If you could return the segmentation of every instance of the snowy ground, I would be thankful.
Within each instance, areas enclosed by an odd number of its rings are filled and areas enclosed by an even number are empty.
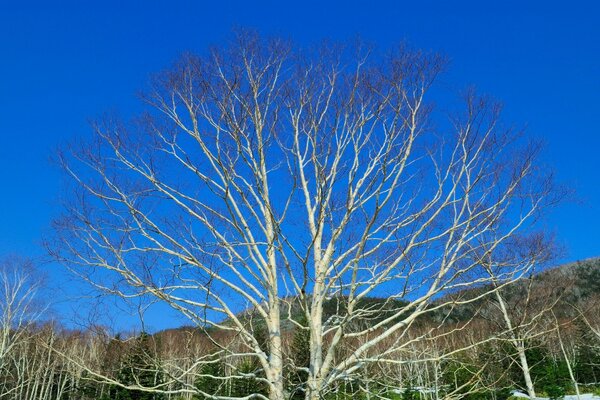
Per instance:
[[[600,397],[590,393],[584,393],[586,394],[582,394],[578,397],[577,395],[568,395],[564,396],[563,400],[600,400]],[[523,393],[515,391],[513,394],[514,397],[517,397],[529,399],[529,396]],[[536,400],[548,400],[548,398],[542,397],[536,397]]]
[[[591,393],[582,393],[579,397],[576,395],[567,395],[563,397],[563,400],[600,400],[600,396],[595,395]],[[514,390],[511,396],[526,399],[531,399],[527,394]],[[422,393],[433,393],[435,390],[421,387],[414,387],[413,389],[418,391]],[[403,393],[405,389],[395,389],[394,392],[399,394]],[[545,397],[536,397],[535,400],[549,400],[549,398]]]

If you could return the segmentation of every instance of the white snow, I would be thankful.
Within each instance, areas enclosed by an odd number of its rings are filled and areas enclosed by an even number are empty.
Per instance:
[[[590,393],[584,393],[586,394],[582,394],[578,397],[577,395],[568,395],[564,396],[563,400],[600,400],[600,396],[595,395]],[[516,391],[512,391],[512,396],[522,398],[530,398],[527,394]],[[535,400],[549,400],[548,398],[544,397],[536,397]]]

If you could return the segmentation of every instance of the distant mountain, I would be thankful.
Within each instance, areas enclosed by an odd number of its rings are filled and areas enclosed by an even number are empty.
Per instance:
[[[540,297],[554,296],[558,299],[557,306],[565,308],[584,303],[593,296],[600,296],[600,257],[565,264],[544,270],[528,278],[522,279],[502,289],[502,296],[510,303],[520,302],[527,291],[533,291]],[[368,297],[360,300],[354,309],[360,310],[360,315],[351,324],[363,327],[376,324],[391,316],[395,312],[409,304],[407,301],[380,297]],[[453,323],[464,321],[474,318],[484,305],[486,298],[460,305],[443,307],[428,314],[420,323],[434,322]],[[304,325],[306,319],[300,299],[291,297],[284,299],[285,306],[281,310],[284,331],[294,330],[294,325],[289,318]],[[343,317],[348,306],[347,298],[342,295],[325,300],[323,320]],[[433,303],[432,307],[449,300],[461,302],[474,298],[491,289],[489,285],[468,289],[446,296]],[[252,325],[253,329],[264,329],[262,320],[258,318],[255,310],[249,309],[239,313],[238,318],[246,324]],[[196,328],[184,326],[164,331],[192,331]]]
[[[566,315],[575,313],[574,305],[585,309],[588,300],[600,295],[600,257],[588,259],[569,263],[549,268],[517,281],[502,288],[501,293],[505,301],[514,307],[518,304],[528,303],[531,308],[552,302],[556,303],[554,307],[558,314]],[[465,321],[474,317],[485,305],[486,301],[494,299],[487,297],[482,299],[454,307],[449,306],[441,309],[435,313],[434,318],[439,321],[454,322]],[[479,287],[466,289],[443,298],[439,302],[448,300],[465,301],[475,298],[491,289],[490,284]]]

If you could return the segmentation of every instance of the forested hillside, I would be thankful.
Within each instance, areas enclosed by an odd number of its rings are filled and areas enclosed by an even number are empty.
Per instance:
[[[514,389],[557,398],[567,393],[599,391],[600,385],[600,283],[600,258],[550,269],[497,290],[473,303],[461,304],[465,299],[478,295],[482,290],[474,289],[454,294],[455,307],[438,309],[427,319],[413,326],[404,340],[421,339],[401,353],[388,354],[396,361],[392,365],[375,363],[367,375],[350,376],[338,382],[325,397],[329,399],[361,398],[375,392],[381,398],[404,399],[456,398],[461,399],[507,399]],[[215,395],[237,397],[266,393],[260,365],[249,356],[244,362],[232,363],[227,354],[240,345],[238,337],[207,329],[184,327],[153,333],[124,333],[114,336],[99,327],[76,331],[63,329],[58,322],[26,321],[25,315],[19,326],[2,329],[0,392],[5,399],[204,399]],[[294,359],[295,365],[308,365],[308,333],[301,305],[290,300],[290,312],[282,315],[289,320],[284,334],[285,356]],[[302,371],[288,370],[285,374],[287,395],[294,400],[304,398],[303,386],[306,378]],[[382,303],[392,312],[411,303],[381,298],[367,298],[360,305],[361,310],[380,309]],[[370,326],[385,330],[385,321],[391,314],[373,315],[365,311],[365,318],[356,321],[358,327]],[[328,300],[324,320],[344,315],[344,297]],[[349,336],[343,350],[351,353],[359,344]],[[253,325],[252,311],[239,314],[246,324]],[[265,351],[267,333],[264,326],[256,324],[251,328],[265,337]],[[206,357],[218,354],[210,363],[197,363]],[[382,343],[379,354],[385,354],[386,343]],[[391,336],[390,341],[401,339]]]

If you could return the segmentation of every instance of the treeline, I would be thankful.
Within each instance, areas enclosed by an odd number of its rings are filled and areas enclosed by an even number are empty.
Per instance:
[[[388,338],[365,357],[363,368],[332,383],[322,397],[329,400],[389,398],[399,400],[428,399],[508,399],[514,390],[557,398],[569,393],[595,392],[600,388],[600,314],[597,307],[600,303],[600,293],[593,278],[600,270],[598,260],[573,267],[557,269],[496,290],[481,300],[461,307],[461,300],[475,295],[476,291],[455,294],[456,308],[439,310],[411,329],[409,336]],[[2,330],[0,369],[0,398],[5,399],[52,399],[157,400],[268,397],[268,385],[260,362],[254,355],[245,353],[240,339],[236,335],[195,328],[172,329],[152,334],[113,335],[98,326],[78,331],[65,329],[58,323],[33,323],[26,318],[30,311],[15,319],[19,310],[11,309],[11,320],[5,305]],[[285,386],[288,399],[299,400],[305,398],[305,385],[310,354],[308,324],[299,317],[283,336],[285,359]],[[247,317],[246,324],[251,324],[263,352],[269,353],[266,328]],[[340,351],[352,353],[361,343],[349,337]],[[399,350],[387,353],[392,344],[401,340],[407,344]],[[365,301],[366,307],[376,300]]]
[[[242,397],[259,394],[268,395],[259,362],[250,357],[243,359],[225,356],[204,361],[196,370],[193,364],[214,351],[207,351],[208,341],[201,333],[188,330],[172,330],[153,335],[143,333],[126,339],[119,337],[110,338],[96,331],[65,331],[56,325],[30,326],[9,353],[3,357],[0,390],[4,399],[112,399],[116,400],[207,399],[213,396]],[[328,399],[370,398],[417,399],[453,398],[472,399],[507,399],[513,389],[526,390],[523,374],[516,351],[509,341],[501,337],[450,357],[437,357],[451,347],[463,347],[467,341],[479,342],[477,336],[461,329],[455,335],[416,346],[402,356],[410,363],[399,364],[394,368],[375,364],[368,368],[368,372],[339,381],[324,397]],[[554,330],[525,343],[532,378],[538,393],[558,397],[567,393],[575,393],[575,383],[585,392],[597,391],[600,380],[600,339],[580,319],[558,327],[562,340]],[[308,364],[308,348],[304,333],[296,331],[286,342],[295,365]],[[304,399],[304,375],[296,370],[288,370],[285,375],[289,399]],[[482,334],[491,327],[480,321],[469,326]],[[188,369],[187,381],[180,380],[181,371]],[[147,390],[137,390],[134,386],[142,386]],[[561,351],[560,339],[566,351]]]

